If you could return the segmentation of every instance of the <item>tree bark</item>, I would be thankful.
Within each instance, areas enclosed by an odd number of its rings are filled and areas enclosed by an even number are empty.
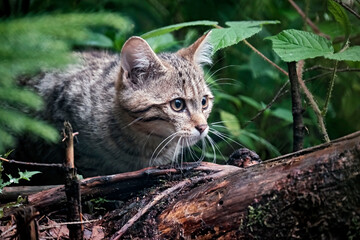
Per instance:
[[[326,239],[335,239],[360,238],[360,133],[358,132],[344,138],[313,148],[267,161],[263,164],[248,168],[246,172],[238,171],[222,178],[195,188],[178,198],[160,214],[157,220],[159,238],[188,238],[213,239],[248,238],[271,239],[277,238]]]
[[[288,62],[288,67],[289,77],[291,88],[292,105],[293,125],[293,151],[295,152],[301,150],[303,147],[304,130],[303,119],[303,111],[300,90],[296,68],[296,62]]]
[[[145,191],[132,197],[137,202],[141,199],[145,199],[143,204],[134,205],[129,209],[121,209],[104,217],[102,224],[110,226],[107,233],[108,237],[115,236],[130,219],[127,230],[120,232],[124,238],[131,237],[161,239],[197,238],[202,239],[254,239],[294,238],[313,239],[360,239],[360,131],[331,142],[266,161],[261,164],[245,168],[207,163],[196,166],[191,166],[181,170],[175,169],[150,168],[129,173],[85,179],[80,184],[83,199],[116,195],[128,202],[124,205],[129,207],[129,195],[139,190]],[[65,198],[63,187],[59,187],[28,196],[29,204],[37,210],[44,211],[64,202]],[[146,188],[159,183],[164,184],[155,191]],[[131,220],[136,212],[141,213],[137,221]],[[171,187],[175,191],[168,191]]]

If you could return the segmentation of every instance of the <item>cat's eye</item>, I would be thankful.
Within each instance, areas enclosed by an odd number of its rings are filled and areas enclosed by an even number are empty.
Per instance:
[[[208,106],[209,105],[208,96],[204,96],[201,101],[202,107],[204,109],[206,109]]]
[[[183,99],[177,98],[179,99],[175,99],[170,102],[170,105],[173,110],[178,112],[183,110],[185,107],[185,101]]]

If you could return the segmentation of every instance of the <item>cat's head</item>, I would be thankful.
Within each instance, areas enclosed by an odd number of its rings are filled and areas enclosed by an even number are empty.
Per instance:
[[[116,84],[118,104],[131,116],[129,123],[140,132],[164,139],[170,135],[178,140],[180,136],[187,145],[192,145],[207,135],[209,129],[207,121],[213,105],[213,96],[205,81],[202,65],[211,63],[211,46],[208,41],[210,32],[200,38],[189,47],[182,49],[175,53],[163,53],[156,55],[145,40],[139,37],[131,37],[124,45],[121,52],[121,70],[119,74],[119,78]]]

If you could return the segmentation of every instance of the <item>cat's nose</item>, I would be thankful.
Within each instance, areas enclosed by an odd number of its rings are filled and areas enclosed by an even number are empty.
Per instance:
[[[208,126],[207,124],[201,124],[194,127],[200,132],[200,134],[205,131]]]

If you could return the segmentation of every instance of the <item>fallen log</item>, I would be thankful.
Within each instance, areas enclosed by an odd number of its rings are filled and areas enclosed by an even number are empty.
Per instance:
[[[178,197],[175,202],[166,208],[157,218],[157,233],[159,238],[180,238],[221,239],[244,238],[266,239],[283,238],[320,239],[344,239],[360,237],[360,131],[333,142],[267,161],[263,164],[248,168],[246,172],[235,172],[209,183],[197,187]]]
[[[87,200],[92,197],[116,195],[123,199],[129,199],[130,194],[168,180],[166,187],[174,186],[174,191],[163,191],[164,187],[153,195],[156,203],[147,195],[146,212],[143,204],[134,205],[129,213],[119,216],[120,210],[104,217],[102,225],[108,226],[107,237],[119,238],[118,230],[124,238],[131,237],[159,239],[197,238],[201,239],[258,238],[263,239],[284,238],[327,239],[360,238],[360,131],[328,143],[266,161],[261,164],[245,168],[204,163],[198,166],[193,164],[185,165],[185,169],[172,169],[150,168],[128,173],[84,179],[80,185],[82,197]],[[28,196],[29,205],[42,212],[64,202],[65,198],[62,187],[58,187]],[[133,212],[141,213],[135,223],[130,216]],[[141,191],[134,199],[143,199],[145,194]],[[122,230],[123,224],[127,226],[126,230]],[[130,219],[131,224],[124,224]],[[152,210],[147,212],[150,205]]]

